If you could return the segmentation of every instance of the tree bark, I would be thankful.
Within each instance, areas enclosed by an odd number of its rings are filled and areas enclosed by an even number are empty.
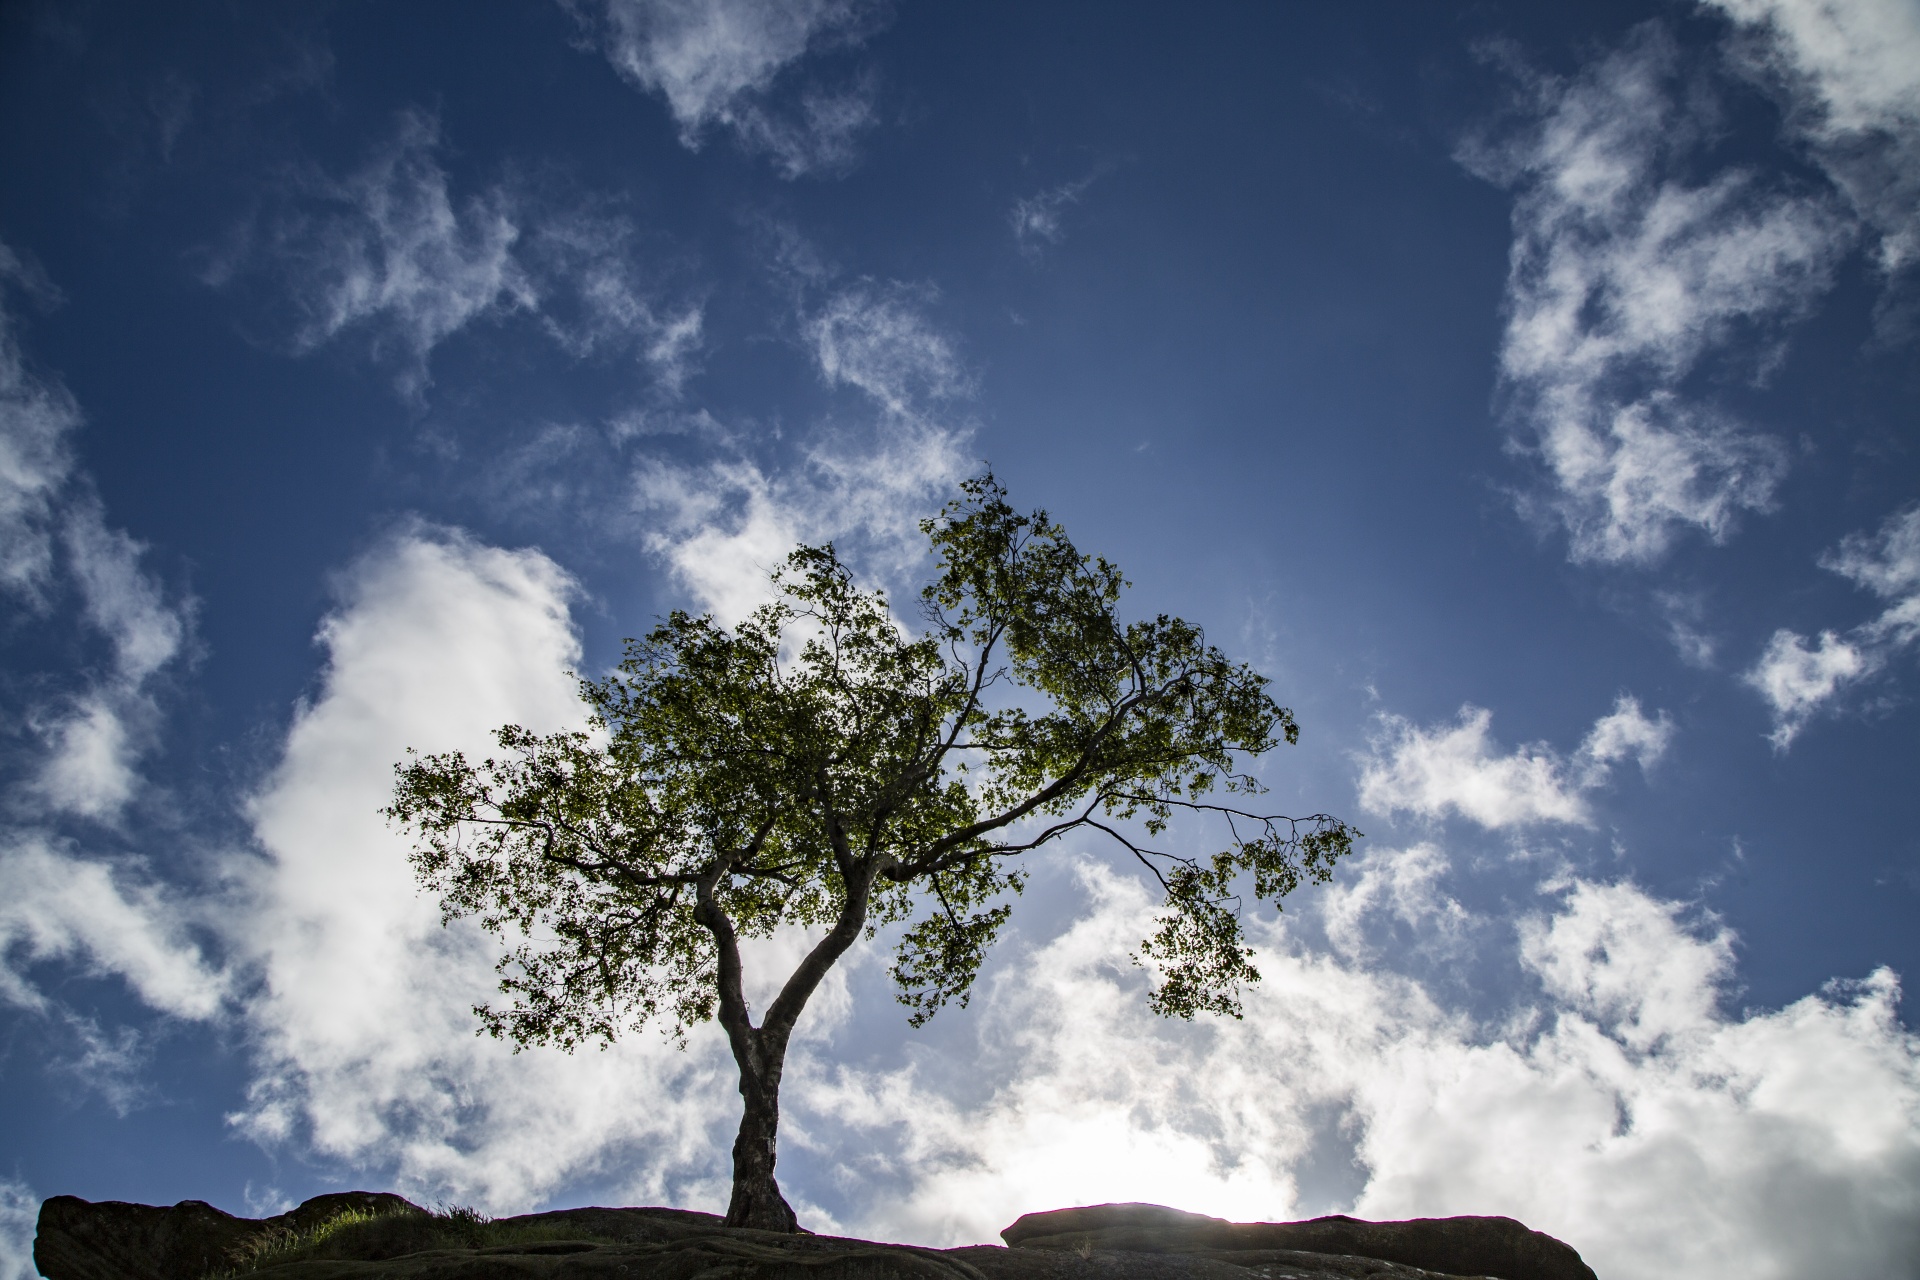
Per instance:
[[[784,1065],[785,1044],[769,1045],[763,1031],[754,1031],[746,1038],[752,1042],[751,1061],[739,1061],[743,1116],[733,1149],[733,1190],[724,1223],[730,1227],[747,1227],[791,1234],[799,1230],[796,1216],[780,1192],[774,1174],[779,1113],[778,1089]]]
[[[696,918],[714,935],[718,951],[719,1017],[738,1065],[743,1114],[733,1150],[734,1168],[733,1187],[725,1224],[788,1233],[800,1232],[795,1214],[780,1192],[775,1177],[780,1085],[789,1038],[810,997],[835,962],[857,939],[865,921],[874,872],[871,865],[856,862],[842,850],[838,861],[848,893],[835,925],[809,952],[784,985],[760,1027],[753,1027],[744,996],[737,934],[713,890],[726,865],[718,864],[700,886]]]

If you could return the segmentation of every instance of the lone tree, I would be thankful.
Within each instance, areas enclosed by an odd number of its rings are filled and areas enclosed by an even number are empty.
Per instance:
[[[678,611],[628,649],[614,675],[581,684],[591,729],[540,736],[516,725],[497,731],[501,756],[474,763],[455,752],[403,761],[388,816],[415,833],[414,868],[451,919],[472,916],[510,946],[498,967],[505,1004],[474,1009],[486,1030],[519,1045],[601,1043],[657,1018],[677,1035],[717,1015],[737,1062],[743,1102],[728,1225],[798,1230],[774,1177],[779,1090],[789,1041],[804,1007],[832,966],[861,937],[901,924],[891,972],[914,1026],[967,993],[1025,880],[1020,857],[1082,829],[1102,834],[1140,860],[1164,890],[1164,911],[1140,950],[1161,972],[1149,1003],[1162,1015],[1239,1014],[1239,986],[1259,979],[1240,929],[1241,888],[1275,901],[1308,877],[1324,882],[1358,833],[1328,814],[1296,819],[1237,806],[1262,790],[1242,763],[1299,734],[1293,714],[1267,695],[1267,679],[1208,645],[1200,629],[1174,617],[1121,621],[1121,571],[1079,552],[1045,512],[1020,515],[989,473],[922,525],[938,558],[938,577],[921,592],[919,636],[896,621],[883,594],[860,589],[831,546],[798,548],[774,577],[778,597],[733,629]],[[743,990],[739,941],[785,925],[826,926],[756,1025]],[[1226,847],[1204,859],[1151,847],[1179,810],[1220,821]]]

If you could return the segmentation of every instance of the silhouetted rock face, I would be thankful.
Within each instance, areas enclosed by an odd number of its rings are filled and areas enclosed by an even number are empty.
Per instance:
[[[1236,1280],[1449,1280],[1449,1276],[1497,1276],[1507,1280],[1593,1280],[1572,1250],[1506,1219],[1448,1219],[1379,1224],[1339,1218],[1292,1224],[1238,1224],[1153,1206],[1102,1206],[1028,1215],[1002,1233],[1015,1248],[980,1246],[940,1250],[830,1237],[727,1229],[714,1215],[670,1209],[579,1209],[508,1219],[493,1225],[544,1236],[537,1241],[469,1248],[421,1247],[422,1232],[446,1229],[397,1196],[357,1192],[318,1197],[290,1213],[263,1220],[240,1219],[193,1200],[168,1208],[56,1198],[43,1204],[34,1260],[48,1280],[194,1280],[231,1266],[234,1247],[263,1232],[304,1230],[350,1209],[392,1215],[365,1226],[352,1252],[261,1267],[245,1274],[263,1280],[514,1280],[518,1278],[666,1280]],[[1535,1252],[1559,1268],[1458,1270],[1397,1260],[1416,1247],[1453,1260],[1527,1256],[1528,1240],[1546,1243]],[[1354,1244],[1397,1251],[1369,1256]]]
[[[210,1271],[230,1266],[231,1252],[246,1239],[268,1229],[300,1231],[349,1209],[369,1212],[424,1211],[398,1196],[386,1193],[350,1192],[316,1196],[290,1212],[266,1219],[241,1219],[200,1201],[184,1201],[168,1208],[120,1202],[90,1202],[71,1196],[56,1196],[42,1203],[33,1259],[41,1274],[51,1280],[199,1280]]]
[[[1496,1277],[1500,1280],[1597,1280],[1574,1248],[1509,1218],[1472,1216],[1373,1222],[1338,1215],[1288,1223],[1238,1223],[1148,1204],[1110,1204],[1026,1214],[1001,1233],[1010,1247],[1064,1250],[1085,1249],[1200,1255],[1231,1262],[1250,1253],[1279,1250],[1378,1259],[1452,1275]]]

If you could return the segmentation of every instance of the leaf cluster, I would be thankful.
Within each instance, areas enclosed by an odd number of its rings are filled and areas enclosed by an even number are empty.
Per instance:
[[[883,592],[862,589],[830,545],[797,549],[775,576],[777,597],[734,628],[678,611],[629,646],[615,672],[580,686],[591,715],[587,730],[540,735],[514,725],[498,731],[499,753],[476,763],[457,753],[411,757],[399,766],[390,817],[415,834],[414,869],[451,918],[472,917],[511,945],[499,967],[506,1004],[476,1009],[486,1029],[519,1044],[609,1042],[624,1028],[660,1018],[680,1034],[738,987],[732,938],[769,935],[781,923],[866,931],[903,923],[891,971],[916,1026],[951,1000],[962,1004],[1025,879],[1019,856],[1083,829],[1115,839],[1151,869],[1165,893],[1163,916],[1141,950],[1163,973],[1153,1004],[1164,1013],[1236,1012],[1239,986],[1257,978],[1242,938],[1237,887],[1250,877],[1255,897],[1276,901],[1306,878],[1324,880],[1358,833],[1327,814],[1298,820],[1244,808],[1261,789],[1242,763],[1299,736],[1293,714],[1269,697],[1266,679],[1208,644],[1199,628],[1171,616],[1122,622],[1123,575],[1108,561],[1081,554],[1045,512],[1016,513],[991,475],[980,476],[924,528],[939,568],[919,599],[919,629],[904,627]],[[1149,847],[1180,811],[1211,816],[1227,829],[1226,847],[1204,860]],[[809,986],[787,1001],[794,1016]]]

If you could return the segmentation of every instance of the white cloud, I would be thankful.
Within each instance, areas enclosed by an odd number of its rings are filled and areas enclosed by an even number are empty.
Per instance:
[[[431,384],[429,357],[439,344],[475,323],[520,313],[532,316],[553,339],[575,357],[630,348],[650,365],[663,388],[676,393],[688,375],[702,329],[698,305],[668,305],[638,274],[635,228],[628,219],[592,205],[549,214],[542,200],[499,184],[460,200],[439,160],[440,132],[437,118],[420,111],[401,112],[395,137],[344,180],[310,174],[289,206],[207,273],[208,283],[222,287],[249,269],[264,268],[282,274],[299,317],[290,334],[294,351],[310,351],[350,333],[366,334],[375,357],[396,364],[401,392],[417,400]]]
[[[95,688],[53,708],[44,708],[28,721],[40,736],[48,752],[40,770],[29,786],[32,793],[53,810],[111,822],[139,791],[138,762],[140,751],[129,722],[150,722],[151,705],[138,697],[116,696],[118,691]]]
[[[885,286],[862,282],[837,293],[806,321],[806,334],[820,374],[830,385],[849,385],[865,393],[889,415],[919,417],[934,404],[967,392],[969,381],[949,339],[930,323],[921,307],[922,293],[898,284]]]
[[[1848,536],[1835,551],[1821,560],[1822,565],[1886,599],[1897,602],[1878,625],[1882,631],[1902,632],[1906,624],[1905,604],[1920,593],[1920,504],[1890,516],[1873,536],[1857,533]]]
[[[152,1092],[143,1076],[150,1060],[149,1043],[136,1029],[124,1025],[108,1032],[97,1020],[63,1009],[56,1011],[59,1031],[63,1031],[72,1049],[68,1053],[55,1052],[49,1062],[52,1072],[80,1090],[97,1094],[116,1115],[124,1117],[151,1098]],[[58,1032],[48,1042],[58,1044]],[[51,1029],[52,1024],[42,1023],[43,1029]]]
[[[848,386],[864,394],[879,415],[865,427],[822,428],[806,443],[796,466],[770,470],[735,449],[702,464],[648,461],[635,472],[635,507],[648,521],[648,547],[667,561],[681,585],[725,622],[737,622],[767,597],[769,575],[796,544],[834,539],[857,541],[868,572],[881,579],[916,562],[925,550],[916,522],[950,493],[966,469],[966,432],[938,421],[936,411],[969,391],[969,378],[951,342],[926,318],[913,289],[862,282],[833,295],[804,321],[803,333],[820,376],[830,386]]]
[[[1789,124],[1878,237],[1878,264],[1891,274],[1920,260],[1920,7],[1911,0],[1707,0],[1759,39],[1747,45],[1747,65],[1789,102]]]
[[[1064,238],[1063,215],[1067,207],[1077,203],[1094,178],[1090,177],[1078,181],[1066,183],[1016,200],[1009,217],[1017,247],[1028,257],[1038,257],[1044,245],[1058,245]]]
[[[67,592],[77,595],[84,620],[110,643],[113,657],[106,672],[65,671],[58,674],[65,683],[80,677],[80,688],[23,710],[20,719],[38,733],[47,751],[26,792],[51,810],[112,822],[139,789],[138,758],[149,747],[158,712],[150,686],[155,677],[182,652],[190,629],[191,601],[169,602],[163,588],[140,564],[146,549],[124,532],[109,527],[102,506],[72,457],[72,438],[83,420],[78,405],[58,380],[32,372],[14,334],[12,311],[0,304],[0,585],[44,617]],[[41,297],[53,296],[52,288],[0,243],[0,288],[16,286]]]
[[[864,1234],[945,1243],[988,1240],[1018,1213],[1044,1206],[1144,1199],[1241,1219],[1280,1219],[1301,1212],[1300,1170],[1316,1137],[1308,1117],[1335,1111],[1365,1184],[1339,1207],[1367,1218],[1505,1213],[1570,1242],[1609,1280],[1900,1274],[1920,1239],[1920,1045],[1896,1020],[1897,982],[1885,971],[1770,1012],[1722,1013],[1730,938],[1688,928],[1678,907],[1626,884],[1569,883],[1525,929],[1516,956],[1542,994],[1497,1025],[1478,1025],[1449,1012],[1416,982],[1302,951],[1279,926],[1258,928],[1256,961],[1266,977],[1250,994],[1244,1019],[1188,1028],[1153,1019],[1134,975],[1115,965],[1147,927],[1153,906],[1138,884],[1084,866],[1091,910],[1058,937],[1005,969],[979,1002],[980,1034],[962,1082],[934,1056],[899,1071],[843,1070],[789,1086],[862,1217],[848,1226]],[[841,1149],[825,1142],[829,1120],[847,1126]]]
[[[1565,525],[1575,561],[1646,563],[1659,559],[1685,528],[1724,542],[1741,512],[1767,510],[1787,461],[1781,445],[1681,396],[1681,384],[1707,357],[1732,350],[1735,338],[1769,340],[1824,292],[1850,231],[1823,198],[1773,188],[1749,171],[1727,170],[1695,183],[1672,175],[1690,161],[1703,129],[1689,114],[1675,49],[1655,28],[1644,28],[1629,44],[1568,80],[1530,76],[1529,121],[1516,137],[1468,146],[1461,158],[1479,174],[1518,189],[1500,373],[1517,440],[1546,466],[1550,489],[1533,504]]]
[[[209,961],[190,933],[194,913],[189,905],[128,869],[74,855],[34,834],[14,834],[0,853],[0,999],[43,1014],[53,1011],[52,1001],[34,984],[28,971],[31,966],[58,960],[89,975],[119,977],[150,1007],[176,1017],[205,1021],[219,1013],[228,977]]]
[[[603,1052],[522,1051],[477,1036],[470,1006],[493,995],[496,944],[470,927],[441,928],[437,906],[414,885],[405,839],[379,816],[405,749],[487,751],[492,730],[509,721],[544,730],[578,723],[583,714],[569,670],[580,658],[567,607],[575,588],[564,572],[538,552],[489,548],[455,533],[416,528],[399,535],[345,575],[340,605],[321,629],[328,659],[320,694],[295,718],[279,765],[250,804],[262,859],[243,871],[251,903],[233,916],[233,946],[260,977],[245,1007],[258,1071],[236,1125],[262,1143],[294,1142],[359,1168],[389,1168],[403,1188],[508,1210],[530,1206],[565,1182],[628,1159],[635,1173],[625,1192],[643,1202],[714,1202],[716,1149],[707,1131],[727,1113],[729,1062],[717,1036],[697,1034],[684,1055],[653,1036],[636,1037]]]
[[[1778,629],[1745,679],[1769,704],[1775,723],[1770,739],[1778,750],[1785,750],[1811,719],[1849,687],[1881,671],[1900,652],[1920,641],[1920,504],[1891,515],[1874,535],[1852,534],[1820,561],[1822,566],[1845,577],[1889,602],[1879,615],[1843,634],[1827,629],[1809,646],[1807,638],[1787,628]]]
[[[667,304],[638,272],[639,237],[632,221],[616,213],[584,207],[535,217],[523,213],[530,225],[520,254],[530,278],[539,286],[540,325],[568,352],[578,357],[631,347],[648,364],[664,390],[676,395],[694,371],[704,329],[703,307],[693,303]]]
[[[36,603],[53,570],[56,499],[68,481],[73,465],[69,438],[82,420],[77,405],[64,386],[31,373],[17,339],[11,307],[0,306],[0,587]],[[44,296],[50,291],[8,246],[0,242],[0,290],[19,287]]]
[[[1624,695],[1617,699],[1614,710],[1597,721],[1583,742],[1577,757],[1586,771],[1588,785],[1601,785],[1607,770],[1613,765],[1631,758],[1644,771],[1649,770],[1667,750],[1674,731],[1671,721],[1663,711],[1656,719],[1648,719],[1636,698]]]
[[[32,1260],[32,1249],[40,1200],[28,1185],[15,1179],[0,1178],[0,1280],[37,1280],[39,1272]]]
[[[1441,886],[1452,865],[1442,848],[1425,842],[1401,850],[1375,845],[1342,866],[1339,878],[1318,892],[1318,914],[1330,943],[1339,954],[1353,959],[1373,955],[1369,940],[1370,926],[1383,910],[1406,929],[1428,935],[1423,941],[1444,951],[1458,944],[1469,921],[1467,910]]]
[[[270,252],[295,280],[293,300],[302,315],[293,335],[296,349],[312,350],[357,325],[371,329],[377,353],[392,344],[402,348],[402,386],[413,395],[427,387],[426,357],[444,339],[482,315],[538,307],[535,286],[511,252],[522,231],[506,201],[497,190],[456,205],[445,172],[434,157],[440,140],[437,120],[420,112],[403,112],[396,137],[354,175],[322,186],[321,194],[331,208],[321,216],[289,216],[273,229]]]
[[[769,577],[796,545],[835,539],[860,544],[866,570],[881,575],[912,564],[925,551],[915,523],[948,494],[966,470],[961,436],[921,424],[903,423],[873,433],[823,433],[791,470],[771,470],[738,455],[692,466],[649,461],[635,473],[634,507],[648,522],[647,547],[666,561],[680,585],[724,623],[736,623],[769,597]]]
[[[182,653],[190,628],[192,602],[169,603],[160,584],[141,567],[145,548],[122,531],[109,528],[98,501],[85,494],[66,500],[62,532],[67,565],[88,622],[111,643],[113,657],[109,671],[92,675],[84,688],[63,699],[31,709],[26,718],[48,749],[41,770],[29,785],[30,792],[51,809],[113,823],[141,788],[139,760],[152,745],[161,714],[151,686],[162,670]]]
[[[1570,761],[1545,744],[1526,744],[1503,755],[1490,734],[1491,711],[1464,705],[1455,725],[1423,729],[1398,716],[1384,717],[1384,731],[1364,758],[1358,788],[1362,805],[1387,815],[1404,811],[1433,819],[1454,812],[1490,829],[1546,823],[1592,825],[1588,795],[1607,783],[1613,766],[1630,757],[1648,769],[1665,750],[1674,729],[1665,714],[1650,720],[1633,697],[1621,696],[1612,712],[1598,720]]]
[[[65,531],[75,577],[79,585],[89,621],[114,644],[115,674],[126,684],[138,686],[179,655],[186,636],[186,620],[179,609],[166,601],[160,584],[142,570],[140,562],[147,548],[122,531],[108,528],[100,505],[91,500],[77,503],[68,516]]]
[[[1879,668],[1879,656],[1841,638],[1833,631],[1822,632],[1810,648],[1805,637],[1786,629],[1776,630],[1755,666],[1746,674],[1745,681],[1768,701],[1776,723],[1770,737],[1777,749],[1785,750],[1816,712],[1846,685]]]
[[[64,701],[37,709],[27,717],[47,746],[47,758],[30,788],[50,808],[108,822],[115,820],[141,787],[138,762],[152,744],[161,713],[149,685],[156,676],[182,653],[190,628],[192,602],[169,603],[160,584],[140,564],[146,548],[122,531],[107,527],[100,503],[88,496],[69,501],[63,532],[68,565],[88,622],[112,645],[112,668]]]
[[[799,0],[769,5],[750,0],[600,0],[595,36],[615,69],[642,90],[662,96],[679,128],[682,144],[697,151],[711,127],[726,127],[749,150],[768,153],[789,179],[810,172],[843,169],[854,160],[856,138],[875,122],[870,92],[861,87],[835,92],[812,88],[801,94],[797,106],[777,109],[768,100],[777,80],[811,52],[835,45],[858,45],[885,11],[871,0]]]

